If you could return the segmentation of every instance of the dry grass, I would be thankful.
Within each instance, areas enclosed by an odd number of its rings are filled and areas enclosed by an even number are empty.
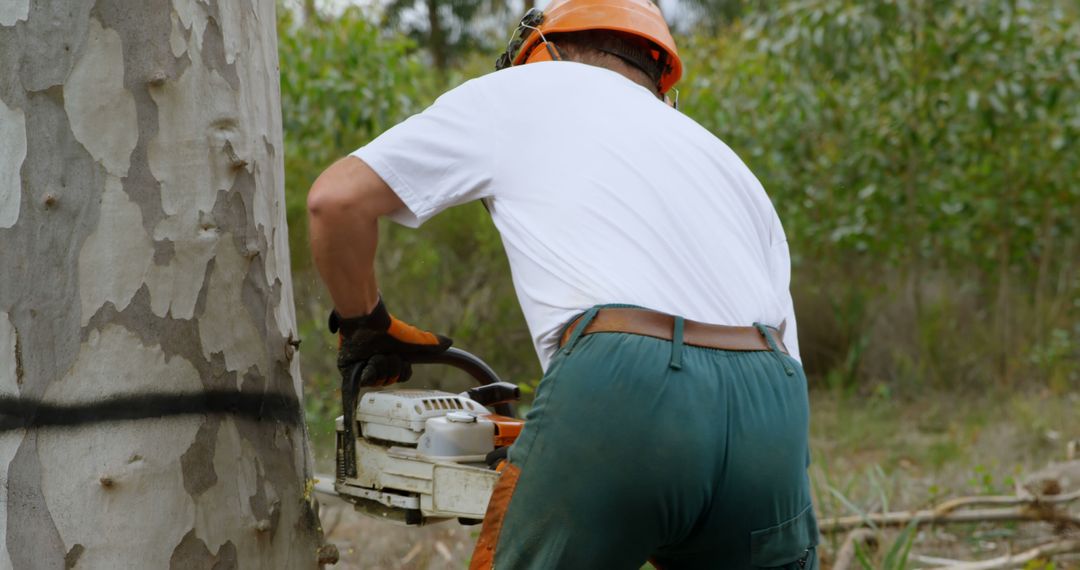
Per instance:
[[[1050,462],[1064,460],[1066,442],[1080,438],[1080,392],[1057,395],[1045,392],[979,396],[932,393],[918,400],[897,401],[881,394],[865,398],[816,396],[811,437],[816,460],[811,469],[819,515],[824,517],[933,507],[955,496],[1013,494],[1026,473],[1035,472]],[[1046,524],[975,524],[926,528],[915,534],[912,551],[923,555],[970,560],[990,558],[1032,547],[1055,536]],[[1077,560],[1066,557],[1045,568],[1077,568]],[[827,537],[825,551],[836,553],[844,536]],[[898,530],[882,534],[884,546],[898,539]],[[885,548],[869,555],[874,564],[881,564]]]

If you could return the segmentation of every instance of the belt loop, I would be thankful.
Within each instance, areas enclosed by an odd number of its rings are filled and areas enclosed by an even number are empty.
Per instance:
[[[753,325],[763,337],[771,350],[776,356],[778,360],[784,368],[785,372],[788,376],[793,376],[795,372],[789,363],[783,358],[783,354],[780,350],[772,334],[770,334],[769,327],[761,323],[755,322]]]
[[[673,334],[671,344],[671,356],[669,364],[671,369],[678,370],[682,369],[681,356],[683,346],[684,326],[684,318],[680,316],[675,316],[674,321]]]
[[[569,356],[576,344],[583,334],[585,330],[595,317],[599,310],[599,306],[594,306],[587,310],[580,319],[576,326],[573,330],[564,348],[564,353]]]

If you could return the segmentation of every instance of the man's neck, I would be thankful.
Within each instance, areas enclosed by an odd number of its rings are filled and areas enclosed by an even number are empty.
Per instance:
[[[603,66],[622,75],[634,82],[644,87],[659,98],[660,96],[657,92],[656,84],[652,83],[646,74],[641,70],[636,67],[629,64],[617,57],[612,56],[605,61]],[[610,60],[611,65],[608,64]]]
[[[599,67],[613,71],[642,86],[659,98],[663,97],[658,93],[656,84],[652,82],[646,73],[640,69],[613,55],[599,52],[593,52],[592,56],[585,60],[579,62]],[[576,61],[576,58],[567,58]]]

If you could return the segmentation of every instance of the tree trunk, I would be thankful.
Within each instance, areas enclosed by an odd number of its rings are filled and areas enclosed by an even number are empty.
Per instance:
[[[449,55],[449,48],[444,27],[439,10],[442,4],[437,0],[426,0],[429,29],[429,44],[436,72],[441,75],[445,74],[448,65]]]
[[[303,0],[303,15],[305,24],[310,24],[319,19],[319,13],[316,4],[316,0]]]
[[[314,568],[321,538],[310,492],[310,455],[299,402],[301,395],[284,208],[281,122],[273,0],[1,0],[0,5],[0,539],[0,568]]]

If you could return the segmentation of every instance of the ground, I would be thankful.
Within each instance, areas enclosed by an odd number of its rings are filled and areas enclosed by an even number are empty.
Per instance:
[[[813,463],[811,473],[820,518],[866,512],[925,508],[948,498],[970,495],[1010,493],[1022,475],[1064,458],[1067,441],[1080,440],[1080,392],[1057,394],[1048,392],[1007,394],[925,394],[917,398],[899,398],[878,390],[873,397],[841,395],[818,389],[811,394]],[[341,561],[334,569],[391,570],[465,569],[480,527],[463,527],[454,522],[422,528],[401,528],[363,517],[341,502],[325,496],[322,517],[328,540],[341,548]],[[1052,535],[1041,523],[1020,525],[970,525],[929,530],[917,534],[912,553],[953,558],[982,559],[1023,550]],[[332,434],[314,432],[318,472],[332,473]],[[1028,570],[1080,568],[1080,557],[1058,559],[1055,566],[1029,565]],[[896,534],[885,535],[876,567]],[[838,544],[826,539],[825,552],[834,551]]]
[[[338,570],[458,570],[466,568],[480,527],[465,527],[454,522],[438,524],[420,528],[395,526],[363,516],[353,511],[351,506],[335,499],[319,498],[325,502],[321,517],[326,533],[326,540],[338,546],[340,553],[340,562],[331,568]]]

